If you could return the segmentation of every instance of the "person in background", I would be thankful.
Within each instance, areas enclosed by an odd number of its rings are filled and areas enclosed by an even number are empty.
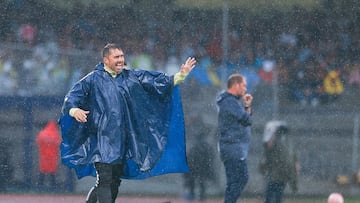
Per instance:
[[[195,66],[196,60],[190,57],[180,66],[180,71],[173,76],[169,76],[159,72],[125,68],[125,54],[119,45],[110,43],[105,46],[102,51],[103,62],[99,63],[94,70],[77,82],[65,96],[60,122],[63,140],[61,147],[63,163],[69,167],[74,168],[79,178],[91,175],[97,178],[95,186],[89,191],[87,202],[114,203],[118,194],[121,178],[136,179],[141,179],[162,174],[174,172],[187,172],[183,118],[178,86],[186,77]]]
[[[274,120],[267,123],[265,127],[263,140],[264,152],[264,158],[261,160],[259,168],[261,173],[264,175],[266,184],[265,191],[265,203],[281,203],[283,198],[283,193],[285,189],[287,184],[289,184],[293,192],[297,192],[297,178],[299,171],[299,164],[295,155],[288,147],[287,138],[289,130],[286,123],[287,122]]]
[[[343,194],[337,193],[331,193],[328,198],[327,203],[344,203],[344,199],[342,195]]]
[[[324,89],[324,93],[325,93],[323,97],[324,103],[332,102],[339,98],[343,93],[344,91],[344,86],[342,80],[341,82],[340,74],[339,72],[332,70],[328,72],[328,73],[324,79],[323,84]]]
[[[47,190],[54,191],[56,188],[56,180],[55,176],[58,169],[59,155],[59,148],[61,141],[60,132],[59,134],[58,127],[56,121],[49,121],[43,129],[39,133],[36,138],[37,143],[39,152],[39,184],[40,190]],[[49,183],[47,185],[45,182],[46,177],[49,179]],[[46,187],[44,186],[49,185]]]
[[[227,81],[227,90],[223,92],[217,97],[218,113],[218,122],[219,144],[220,156],[225,168],[226,178],[225,203],[236,203],[236,202],[248,181],[248,175],[247,160],[250,143],[252,119],[252,111],[251,106],[253,98],[251,94],[246,93],[247,89],[247,82],[245,77],[239,74],[231,74]]]
[[[189,128],[187,128],[187,135],[192,137],[195,139],[192,143],[188,143],[191,145],[189,150],[187,154],[187,158],[189,166],[189,172],[183,174],[184,183],[184,187],[186,191],[184,198],[188,200],[193,200],[197,199],[203,202],[206,198],[207,187],[209,182],[215,182],[216,180],[214,168],[213,163],[214,155],[214,151],[212,147],[207,140],[210,134],[210,127],[204,123],[200,116],[195,116],[191,121]]]

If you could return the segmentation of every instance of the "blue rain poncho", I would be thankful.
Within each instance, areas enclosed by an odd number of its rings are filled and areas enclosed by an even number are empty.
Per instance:
[[[114,79],[104,68],[104,64],[100,62],[95,69],[75,84],[65,97],[61,116],[59,120],[62,135],[61,154],[62,162],[67,166],[75,169],[78,179],[87,176],[96,176],[96,171],[92,163],[98,162],[107,163],[124,163],[122,178],[129,179],[142,179],[162,174],[171,173],[188,172],[186,158],[184,121],[179,87],[174,85],[173,77],[160,72],[129,69],[125,69]],[[75,107],[90,111],[86,123],[77,122],[74,118],[69,115],[69,110]]]

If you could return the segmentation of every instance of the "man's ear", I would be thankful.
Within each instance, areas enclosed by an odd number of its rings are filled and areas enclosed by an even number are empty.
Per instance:
[[[103,62],[106,64],[109,62],[107,57],[103,57]]]

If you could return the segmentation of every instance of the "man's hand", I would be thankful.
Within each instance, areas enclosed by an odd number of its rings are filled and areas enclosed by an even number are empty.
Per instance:
[[[81,109],[76,109],[78,110],[75,110],[73,117],[79,122],[87,122],[87,115],[91,112],[89,111],[85,111]]]
[[[182,64],[180,69],[180,73],[184,74],[185,75],[189,74],[193,68],[194,68],[197,61],[196,62],[195,58],[190,57],[186,60],[185,64]]]
[[[253,98],[251,94],[245,94],[242,98],[243,100],[243,104],[244,102],[245,107],[250,107],[252,102]]]

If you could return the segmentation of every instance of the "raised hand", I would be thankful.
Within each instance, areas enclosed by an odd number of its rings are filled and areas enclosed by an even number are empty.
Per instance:
[[[194,68],[197,61],[196,62],[195,58],[189,57],[184,64],[181,65],[180,71],[182,74],[186,74],[190,73],[193,68]]]

